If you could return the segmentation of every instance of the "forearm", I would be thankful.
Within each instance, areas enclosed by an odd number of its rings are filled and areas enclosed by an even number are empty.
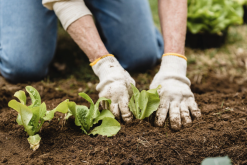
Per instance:
[[[90,62],[92,62],[96,59],[104,55],[109,54],[102,41],[99,35],[96,27],[94,23],[93,19],[91,15],[87,15],[80,18],[74,22],[69,26],[67,30],[70,35],[73,39],[78,45],[81,49],[88,57]]]
[[[184,55],[185,39],[186,33],[187,13],[187,0],[159,0],[159,15],[161,24],[161,28],[164,41],[165,49],[165,53],[176,53]]]

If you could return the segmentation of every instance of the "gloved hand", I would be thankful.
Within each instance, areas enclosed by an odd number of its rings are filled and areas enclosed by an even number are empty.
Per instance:
[[[110,110],[117,119],[120,119],[120,115],[125,122],[129,122],[132,121],[133,117],[128,107],[129,100],[132,95],[131,82],[134,86],[136,84],[135,83],[134,79],[130,76],[128,72],[124,70],[115,57],[109,56],[101,59],[94,65],[92,67],[95,74],[99,77],[100,83],[97,85],[96,90],[99,91],[99,97],[104,97],[110,99],[111,99],[112,102],[109,108],[107,104],[108,103],[104,102],[103,103],[102,107],[106,109],[110,108]]]
[[[163,86],[158,91],[160,98],[160,105],[156,113],[155,122],[155,126],[163,126],[169,110],[169,113],[171,128],[175,130],[179,130],[182,124],[185,127],[191,126],[192,122],[191,116],[190,115],[190,111],[193,118],[197,118],[201,116],[201,113],[195,101],[194,96],[190,88],[190,80],[186,76],[187,64],[186,57],[181,55],[181,57],[171,55],[163,56],[161,66],[159,72],[155,76],[150,86],[150,89],[156,88],[159,85]]]

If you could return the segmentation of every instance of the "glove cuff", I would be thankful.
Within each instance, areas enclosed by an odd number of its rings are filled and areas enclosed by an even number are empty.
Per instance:
[[[187,59],[185,55],[174,53],[165,53],[165,55],[164,53],[162,57],[167,56],[175,56],[180,57],[186,60],[187,62]]]
[[[162,59],[161,65],[159,73],[160,74],[162,73],[164,79],[176,79],[185,83],[190,86],[190,80],[186,77],[187,65],[187,61],[183,58],[177,56],[169,55],[165,55],[167,56],[163,56]]]
[[[103,79],[105,78],[103,77],[107,77],[112,74],[116,72],[114,71],[121,69],[119,70],[124,70],[118,61],[114,56],[107,56],[103,58],[101,58],[101,59],[97,61],[97,63],[92,66],[92,68],[94,72],[99,78],[100,80]]]
[[[172,56],[163,56],[162,59],[161,66],[160,70],[163,70],[166,74],[171,73],[177,75],[186,76],[187,65],[187,61],[180,57],[175,56],[171,55]]]

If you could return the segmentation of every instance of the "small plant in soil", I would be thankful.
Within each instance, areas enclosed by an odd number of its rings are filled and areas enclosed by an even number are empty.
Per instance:
[[[162,86],[158,86],[157,88],[146,91],[144,90],[140,92],[139,91],[132,83],[131,86],[133,91],[133,95],[130,100],[129,105],[130,111],[132,112],[136,119],[143,119],[150,116],[153,112],[157,110],[160,102],[160,99],[157,90]]]
[[[87,107],[83,105],[77,105],[73,102],[69,102],[68,104],[69,110],[66,119],[73,115],[75,118],[75,125],[80,126],[83,132],[84,133],[89,135],[90,134],[96,135],[97,134],[104,136],[110,137],[116,135],[121,128],[120,123],[116,120],[114,116],[109,110],[105,110],[99,111],[99,105],[101,101],[105,101],[111,104],[111,100],[101,97],[95,104],[92,100],[87,94],[83,93],[79,93],[79,97],[80,96],[85,99],[90,103],[90,108]],[[103,121],[101,125],[96,127],[92,130],[91,129],[94,125],[98,123],[99,121]]]
[[[26,97],[25,92],[21,90],[15,93],[14,96],[18,98],[20,102],[18,102],[15,100],[11,100],[8,104],[8,106],[17,111],[18,115],[16,120],[19,125],[23,125],[23,126],[28,134],[29,135],[28,140],[30,147],[33,151],[37,150],[39,148],[40,144],[41,137],[37,134],[41,129],[42,126],[45,121],[49,121],[53,118],[56,111],[64,113],[67,113],[68,109],[68,104],[69,100],[66,100],[58,105],[56,108],[50,111],[47,111],[46,106],[47,105],[43,102],[41,105],[41,98],[37,90],[31,86],[27,86],[26,89],[30,96],[32,104],[28,106],[26,104]]]

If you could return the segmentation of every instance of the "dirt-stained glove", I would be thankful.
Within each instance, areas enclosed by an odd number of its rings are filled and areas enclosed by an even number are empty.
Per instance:
[[[194,96],[190,88],[190,80],[186,77],[187,63],[187,59],[185,56],[177,54],[163,54],[161,66],[159,72],[155,76],[150,86],[150,89],[156,88],[159,85],[163,86],[158,91],[160,98],[160,105],[156,113],[155,122],[155,126],[164,126],[167,115],[169,110],[169,113],[171,128],[175,130],[179,130],[182,124],[185,127],[191,126],[192,122],[191,116],[190,115],[190,111],[193,118],[197,118],[201,116],[201,113],[195,101]]]
[[[110,99],[111,99],[112,102],[110,106],[110,110],[114,115],[117,119],[120,119],[120,115],[125,122],[129,122],[132,121],[133,117],[128,107],[128,103],[130,98],[132,95],[131,83],[135,85],[135,83],[134,79],[130,76],[128,72],[124,70],[117,60],[113,55],[107,56],[108,57],[104,57],[97,61],[92,67],[95,74],[99,77],[100,83],[97,85],[96,90],[99,91],[99,97],[104,97]],[[106,102],[103,102],[103,104],[101,104],[105,109],[109,108]]]

